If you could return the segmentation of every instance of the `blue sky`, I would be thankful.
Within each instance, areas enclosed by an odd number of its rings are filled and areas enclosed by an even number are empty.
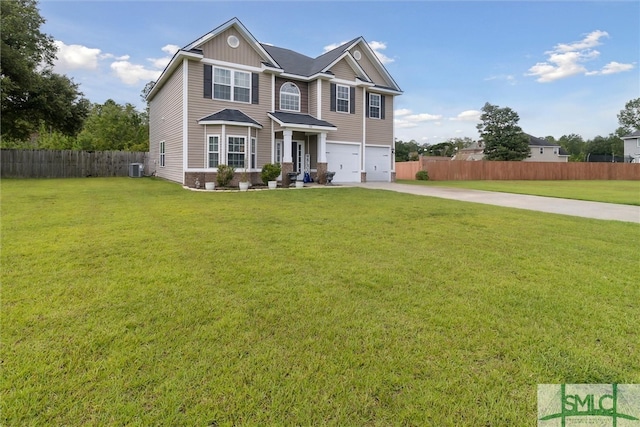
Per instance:
[[[627,101],[640,97],[640,2],[636,1],[511,1],[409,1],[359,1],[355,2],[259,1],[208,2],[186,1],[66,1],[40,0],[40,13],[46,21],[42,30],[54,38],[59,48],[55,70],[73,78],[90,101],[101,103],[109,99],[143,108],[140,93],[145,84],[157,77],[175,51],[232,18],[238,17],[258,41],[294,50],[313,57],[321,54],[329,47],[362,35],[371,45],[405,94],[396,98],[395,132],[396,138],[434,144],[456,136],[478,139],[477,124],[480,110],[485,102],[511,108],[519,114],[522,130],[536,136],[578,134],[587,139],[614,132],[618,126],[617,115]]]

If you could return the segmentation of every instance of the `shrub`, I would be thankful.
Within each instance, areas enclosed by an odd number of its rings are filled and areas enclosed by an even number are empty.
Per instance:
[[[281,172],[281,165],[277,163],[273,164],[271,163],[267,163],[262,167],[261,176],[262,181],[266,185],[269,181],[273,181],[277,179]]]
[[[217,183],[220,187],[226,187],[233,178],[235,172],[233,167],[221,164],[217,167],[218,171],[216,179]]]
[[[427,171],[425,170],[421,170],[416,173],[416,180],[422,180],[426,181],[429,180],[429,176]]]

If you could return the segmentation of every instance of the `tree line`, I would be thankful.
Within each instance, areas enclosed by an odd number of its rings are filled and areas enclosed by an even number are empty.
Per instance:
[[[530,155],[529,138],[518,125],[519,115],[509,107],[500,108],[487,102],[482,109],[481,121],[477,126],[484,149],[485,159],[490,160],[507,160],[516,161],[525,159]],[[597,136],[590,140],[585,140],[578,134],[564,135],[557,139],[552,136],[541,137],[549,142],[560,145],[569,154],[569,161],[578,162],[588,161],[590,156],[617,156],[622,157],[624,153],[624,147],[622,138],[636,130],[640,130],[640,97],[627,102],[617,116],[620,127],[607,136]],[[414,140],[408,141],[395,140],[395,158],[397,162],[417,160],[420,155],[453,157],[459,150],[472,146],[477,141],[467,138],[455,138],[433,145],[427,143],[419,144]]]
[[[36,0],[0,1],[1,52],[0,59],[0,147],[8,148],[148,151],[148,111],[139,111],[130,103],[122,105],[110,99],[102,104],[90,102],[79,89],[79,85],[65,75],[54,73],[52,68],[56,50],[52,37],[39,31],[45,21],[39,13]]]

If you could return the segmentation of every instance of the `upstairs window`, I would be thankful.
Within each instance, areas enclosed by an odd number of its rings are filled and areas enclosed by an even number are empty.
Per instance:
[[[300,92],[297,86],[294,83],[288,82],[283,84],[280,90],[280,110],[284,110],[300,112]]]
[[[369,117],[371,118],[375,118],[380,119],[381,117],[381,95],[377,94],[369,94]]]
[[[336,85],[336,111],[350,113],[350,87],[341,85]]]
[[[234,71],[215,67],[213,74],[213,99],[229,100],[247,103],[251,103],[251,74],[246,72]]]

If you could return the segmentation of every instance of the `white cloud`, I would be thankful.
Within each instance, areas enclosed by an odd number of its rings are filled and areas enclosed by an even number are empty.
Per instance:
[[[411,114],[412,111],[409,109],[399,109],[394,111],[395,116],[402,116]]]
[[[387,64],[395,61],[393,59],[387,56],[383,53],[381,51],[386,49],[387,47],[386,43],[377,41],[373,41],[368,44],[378,58],[382,64]],[[349,41],[342,41],[344,42],[329,44],[331,45],[324,46],[323,51],[325,53],[337,48],[338,47],[343,45]]]
[[[594,47],[601,45],[599,39],[603,37],[609,37],[609,35],[606,31],[596,30],[586,35],[584,39],[580,41],[569,44],[564,44],[560,43],[555,46],[553,51],[546,53],[557,52],[571,52],[583,50],[587,50]]]
[[[148,69],[138,64],[133,64],[128,61],[116,61],[111,64],[110,67],[121,81],[129,85],[134,85],[144,81],[156,80],[159,76],[162,70],[154,70]]]
[[[161,48],[162,51],[167,53],[171,55],[174,55],[180,48],[179,46],[171,44],[168,44]]]
[[[623,64],[616,62],[612,62],[604,66],[602,70],[598,71],[589,71],[583,64],[598,58],[600,54],[594,47],[601,45],[600,39],[609,36],[606,31],[597,30],[588,34],[580,41],[567,44],[560,43],[555,46],[553,50],[545,52],[548,56],[547,61],[537,63],[528,70],[527,76],[537,76],[536,81],[543,83],[549,82],[568,77],[578,75],[599,75],[612,74],[629,70],[635,67],[633,64]]]
[[[368,44],[372,49],[382,64],[387,64],[395,61],[393,60],[395,59],[390,58],[380,51],[387,49],[387,44],[383,42],[373,41]]]
[[[57,49],[56,58],[54,65],[57,71],[64,72],[70,70],[84,69],[91,70],[97,69],[98,65],[98,59],[100,58],[101,50],[96,48],[89,48],[85,46],[72,44],[73,45],[68,45],[61,41],[57,40],[53,42]]]
[[[458,121],[479,121],[481,116],[482,112],[477,110],[467,110],[462,112],[455,117],[454,117],[449,120]]]
[[[412,128],[416,127],[420,124],[426,122],[431,122],[436,125],[440,125],[439,119],[440,121],[442,119],[442,115],[434,115],[426,113],[416,114],[411,114],[411,110],[405,109],[401,109],[399,110],[395,110],[395,117],[394,123],[397,128]]]
[[[614,74],[630,70],[634,68],[634,64],[624,64],[613,61],[604,66],[602,69],[603,70],[587,73],[587,75],[603,75]]]
[[[485,81],[492,81],[496,80],[501,81],[505,81],[509,84],[514,86],[517,82],[514,76],[512,75],[494,75],[496,76],[492,76],[485,78]]]

